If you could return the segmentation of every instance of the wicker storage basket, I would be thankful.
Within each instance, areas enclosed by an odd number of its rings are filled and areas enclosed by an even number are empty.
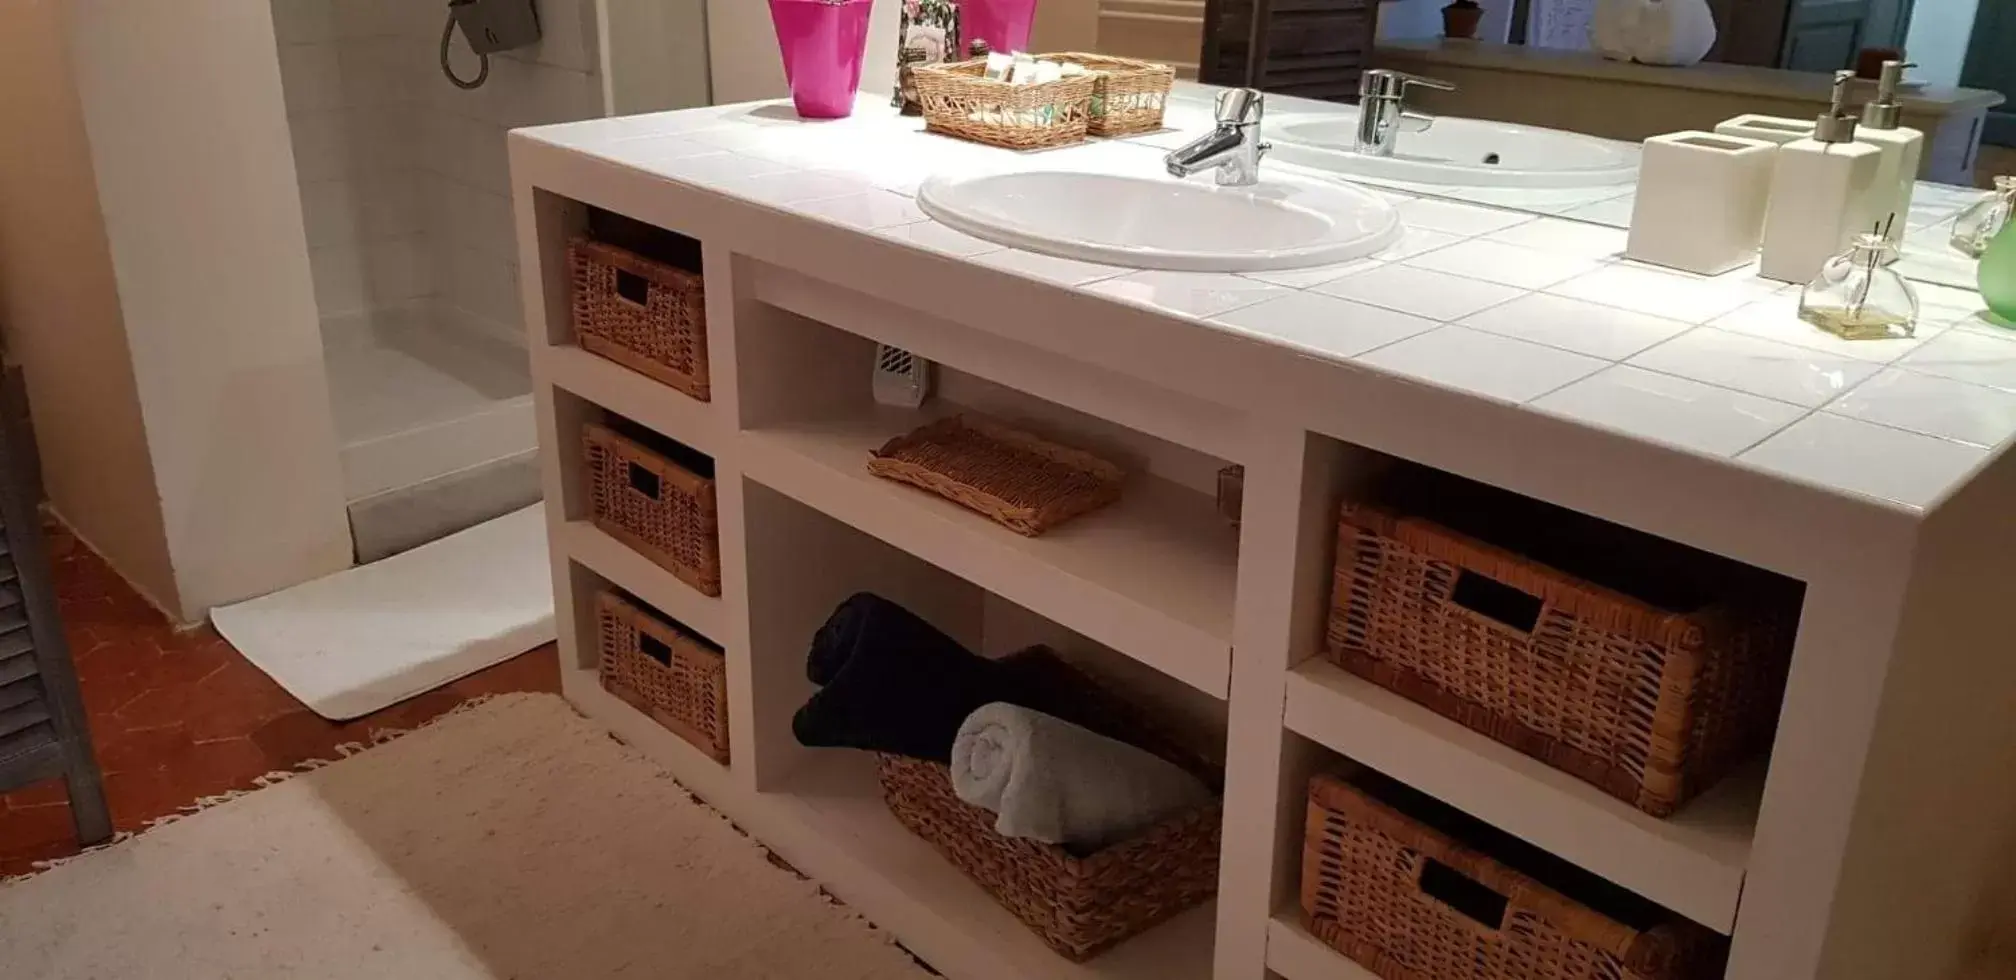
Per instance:
[[[726,669],[724,653],[610,592],[598,596],[599,676],[603,688],[639,709],[722,765],[730,763]]]
[[[1087,453],[1061,446],[979,416],[960,415],[937,421],[892,440],[873,453],[867,468],[874,474],[934,492],[1032,538],[1069,519],[1119,500],[1123,475],[1116,466]]]
[[[1118,137],[1162,130],[1166,103],[1175,75],[1172,66],[1147,61],[1080,52],[1044,55],[1046,60],[1081,64],[1096,74],[1096,78],[1088,108],[1088,132],[1093,136]]]
[[[1072,961],[1083,961],[1156,924],[1212,898],[1217,886],[1222,807],[1217,803],[1169,818],[1129,839],[1085,854],[1057,845],[996,834],[993,813],[958,799],[945,764],[879,753],[878,773],[886,803],[899,821],[983,887],[1054,950]],[[1082,704],[1077,717],[1100,719],[1100,733],[1137,745],[1189,770],[1217,789],[1221,775],[1207,762],[1162,734],[1137,711],[1040,648],[1015,655],[1033,659]]]
[[[711,460],[695,452],[637,431],[591,423],[583,427],[584,453],[589,488],[590,516],[596,526],[652,560],[707,596],[720,595],[720,580],[716,499]]]
[[[1403,513],[1399,509],[1347,502],[1342,511],[1326,653],[1338,665],[1575,776],[1651,814],[1665,816],[1768,745],[1782,697],[1797,601],[1789,582],[1766,573],[1497,490],[1424,487]]]
[[[572,274],[572,321],[578,344],[584,349],[635,370],[704,402],[710,400],[704,285],[702,276],[612,245],[583,238],[573,242],[568,253]]]
[[[1725,948],[1719,938],[1647,901],[1388,780],[1365,774],[1348,780],[1319,775],[1310,786],[1301,883],[1304,924],[1314,936],[1386,980],[1692,980],[1719,975]]]
[[[915,67],[912,72],[928,131],[1016,150],[1047,148],[1082,142],[1088,133],[1090,104],[1097,76],[1089,73],[1034,85],[1014,85],[985,78],[985,60]]]

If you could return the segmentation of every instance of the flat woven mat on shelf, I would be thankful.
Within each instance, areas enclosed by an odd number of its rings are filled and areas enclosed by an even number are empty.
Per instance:
[[[763,849],[691,797],[663,770],[552,695],[504,695],[351,757],[231,800],[28,878],[0,885],[0,923],[6,976],[42,980],[272,978],[295,980],[613,980],[624,977],[675,980],[925,980],[929,975],[871,924],[822,895],[817,884],[770,864]]]
[[[1059,445],[979,416],[958,415],[935,422],[892,440],[873,453],[867,468],[874,474],[934,492],[1032,538],[1070,519],[1119,500],[1123,475],[1117,466],[1084,452]]]

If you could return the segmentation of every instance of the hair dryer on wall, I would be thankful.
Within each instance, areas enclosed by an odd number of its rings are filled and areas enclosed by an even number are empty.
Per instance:
[[[542,36],[534,0],[448,0],[449,17],[443,31],[440,48],[441,67],[448,79],[461,89],[474,89],[487,82],[490,54],[536,44]],[[449,62],[449,52],[455,29],[459,26],[471,49],[480,59],[479,72],[473,80],[465,80],[456,75]]]

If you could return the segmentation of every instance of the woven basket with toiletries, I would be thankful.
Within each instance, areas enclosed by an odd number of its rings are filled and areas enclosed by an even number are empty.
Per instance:
[[[1092,72],[1096,78],[1088,110],[1088,132],[1093,136],[1118,137],[1162,130],[1166,105],[1175,75],[1173,67],[1148,61],[1078,52],[1069,52],[1042,56],[1049,60],[1079,64]]]
[[[725,654],[720,649],[609,591],[598,596],[598,674],[603,688],[649,716],[723,766],[730,762]]]
[[[913,67],[912,76],[928,131],[1015,150],[1043,149],[1083,142],[1089,130],[1091,101],[1098,76],[1089,72],[1031,84],[1017,84],[988,78],[986,60]]]
[[[589,513],[595,526],[651,560],[706,596],[719,596],[721,590],[716,497],[711,458],[634,425],[590,424],[583,429],[583,456],[589,492]]]
[[[1385,980],[1700,980],[1721,975],[1726,943],[1712,933],[1634,894],[1393,781],[1363,771],[1349,778],[1317,776],[1309,788],[1301,878],[1303,922],[1311,934]]]
[[[1119,500],[1123,477],[1121,469],[1088,453],[1065,447],[977,415],[958,415],[934,422],[890,441],[870,456],[869,472],[939,494],[1024,535],[1033,537],[1070,519]]]
[[[1438,476],[1392,483],[1373,503],[1346,502],[1341,515],[1326,656],[1341,667],[1596,786],[1654,816],[1665,816],[1767,747],[1782,700],[1798,603],[1797,585],[1769,573],[1503,491]]]
[[[961,800],[954,788],[950,768],[943,763],[878,752],[878,774],[885,800],[896,819],[983,887],[1054,950],[1072,961],[1082,961],[1216,895],[1222,806],[1217,802],[1169,817],[1126,838],[1087,853],[1061,845],[996,833],[996,813]],[[1145,750],[1194,774],[1216,791],[1223,780],[1216,767],[1166,735],[1136,709],[1045,650],[1038,648],[1018,654],[1031,668],[1053,673],[1050,687],[1081,703],[1073,716],[1100,719],[1102,733]]]
[[[572,275],[572,320],[577,342],[583,349],[637,371],[703,402],[710,399],[703,276],[609,244],[584,238],[570,244],[569,259]]]

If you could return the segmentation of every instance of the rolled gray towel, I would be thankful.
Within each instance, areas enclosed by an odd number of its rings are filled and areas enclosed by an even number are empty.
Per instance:
[[[1201,781],[1183,769],[1148,752],[1046,714],[997,701],[974,710],[961,726],[952,749],[952,783],[961,800],[997,813],[996,831],[1002,835],[1084,847],[1101,847],[1170,816],[1209,803],[1212,793]]]

